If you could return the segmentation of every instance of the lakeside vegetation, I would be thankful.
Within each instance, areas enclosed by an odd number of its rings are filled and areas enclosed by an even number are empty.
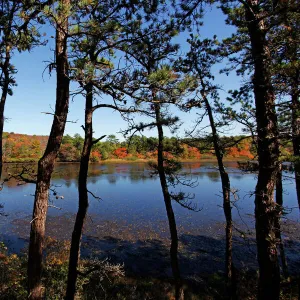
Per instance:
[[[82,275],[78,277],[77,288],[77,299],[81,299],[88,300],[92,299],[123,300],[130,299],[134,300],[147,299],[174,300],[174,287],[171,278],[141,277],[134,276],[124,273],[124,266],[119,264],[114,265],[107,261],[103,261],[95,259],[82,259],[78,268]],[[47,237],[45,241],[45,249],[47,256],[45,263],[43,278],[43,282],[47,288],[47,299],[52,300],[59,300],[64,299],[65,289],[65,283],[67,279],[68,271],[68,255],[71,245],[67,242],[60,242],[52,238]],[[0,242],[0,300],[6,300],[10,299],[19,300],[24,300],[27,296],[27,281],[26,283],[27,256],[23,255],[9,254],[5,245]],[[201,281],[196,283],[194,280],[184,280],[185,300],[205,300],[228,299],[229,297],[224,278],[221,273],[212,273],[201,277]],[[236,292],[238,299],[254,299],[253,292],[257,287],[257,274],[253,272],[248,273],[242,270],[237,270],[238,282],[238,287]],[[282,280],[281,286],[282,291],[280,300],[294,300],[298,299],[298,283],[296,279],[291,281]],[[93,268],[94,272],[88,273],[84,276],[85,272],[89,272]]]
[[[134,136],[122,142],[117,139],[115,135],[109,135],[105,141],[99,141],[93,146],[90,157],[90,162],[95,162],[119,160],[134,161],[138,160],[142,161],[155,160],[157,155],[157,151],[158,139],[154,137]],[[35,162],[39,160],[44,152],[48,138],[47,136],[29,135],[13,133],[4,133],[3,137],[3,158],[4,162]],[[210,139],[205,138],[195,141],[187,139],[170,138],[166,137],[164,141],[165,154],[167,158],[175,158],[184,161],[188,160],[215,159],[213,145]],[[245,136],[235,136],[231,137],[222,137],[222,143],[227,145],[224,158],[233,160],[244,159],[253,159],[256,155],[255,148],[252,139]],[[63,162],[79,162],[84,142],[84,139],[78,133],[73,136],[68,135],[64,136],[62,142],[58,155],[58,161]],[[289,147],[286,151],[292,151]]]

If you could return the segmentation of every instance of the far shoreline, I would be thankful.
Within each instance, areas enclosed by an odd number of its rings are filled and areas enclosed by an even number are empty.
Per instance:
[[[157,160],[153,159],[141,159],[137,158],[139,159],[112,159],[102,160],[98,162],[90,162],[90,164],[96,164],[115,163],[120,163],[124,164],[129,163],[145,163],[154,162]],[[181,163],[190,163],[209,162],[214,162],[218,163],[216,158],[203,158],[201,159],[178,159],[177,161]],[[251,160],[250,158],[244,157],[227,157],[222,160],[225,162],[234,162],[243,161],[243,162]],[[34,164],[38,163],[38,160],[33,161],[27,160],[29,161],[13,161],[3,162],[3,164]],[[80,161],[56,161],[56,164],[69,164],[80,163]]]

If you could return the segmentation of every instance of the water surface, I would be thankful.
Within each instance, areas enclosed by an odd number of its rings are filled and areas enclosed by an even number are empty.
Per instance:
[[[90,164],[88,188],[94,195],[102,199],[95,199],[90,195],[89,215],[85,226],[84,235],[83,252],[87,254],[92,249],[101,249],[113,255],[114,251],[118,254],[123,246],[128,252],[133,243],[142,243],[146,241],[158,241],[167,245],[169,236],[165,209],[159,180],[146,163],[127,163]],[[219,174],[215,163],[195,162],[197,163],[184,163],[181,176],[181,180],[185,182],[192,180],[194,188],[178,185],[171,191],[176,192],[182,191],[190,195],[192,205],[198,211],[190,211],[176,203],[173,204],[182,245],[188,245],[194,237],[204,237],[208,239],[205,244],[189,251],[202,250],[208,253],[203,247],[211,247],[216,239],[222,241],[224,236],[224,216],[222,206],[221,183]],[[77,179],[79,164],[65,163],[60,163],[56,165],[52,181],[52,188],[47,223],[47,234],[58,239],[70,240],[74,219],[78,205]],[[35,186],[31,184],[18,185],[14,180],[5,184],[0,194],[0,201],[4,206],[5,217],[0,217],[0,239],[8,243],[10,250],[19,252],[27,243],[29,234]],[[239,230],[247,231],[254,228],[254,198],[253,194],[257,178],[255,174],[244,173],[238,170],[236,162],[227,162],[226,166],[230,176],[231,186],[235,192],[234,205],[232,211],[236,229],[236,236],[240,235]],[[289,225],[285,235],[288,240],[290,232],[295,233],[299,222],[299,213],[296,196],[294,180],[287,178],[284,182],[284,204],[291,211],[283,222]],[[3,177],[14,172],[12,164],[5,168]],[[286,176],[293,177],[292,173]],[[118,244],[118,250],[114,247]]]

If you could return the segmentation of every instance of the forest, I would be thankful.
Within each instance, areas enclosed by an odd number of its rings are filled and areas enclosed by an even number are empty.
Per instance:
[[[148,137],[134,135],[124,141],[120,142],[115,135],[108,135],[105,141],[100,141],[93,146],[89,157],[90,162],[99,162],[114,159],[125,159],[130,161],[143,160],[155,160],[157,153],[158,138],[152,137]],[[3,162],[31,162],[38,161],[41,157],[45,149],[48,137],[44,136],[32,136],[3,132]],[[187,139],[171,138],[165,137],[164,144],[165,155],[172,158],[183,160],[215,159],[212,142],[204,138],[196,141]],[[235,136],[233,137],[223,137],[223,143],[228,145],[224,154],[225,158],[231,158],[244,160],[247,159],[253,159],[256,155],[255,147],[252,144],[251,138],[244,136]],[[73,137],[67,134],[63,137],[61,146],[58,153],[57,161],[62,162],[80,162],[80,157],[84,143],[84,138],[76,133]],[[286,143],[284,151],[287,161],[291,154],[292,146]]]
[[[12,253],[4,241],[0,243],[0,299],[257,299],[261,300],[300,299],[300,272],[291,272],[293,266],[289,264],[289,245],[297,245],[295,240],[286,241],[283,231],[288,209],[283,184],[286,178],[291,182],[298,213],[300,208],[300,105],[299,94],[300,72],[299,54],[300,36],[300,4],[298,0],[78,0],[0,0],[0,83],[1,89],[0,112],[0,219],[6,219],[7,193],[13,181],[18,187],[29,186],[34,188],[32,214],[27,224],[30,228],[25,236],[26,244],[23,254]],[[101,198],[106,186],[97,186],[97,192],[90,190],[89,180],[95,164],[106,160],[145,160],[159,186],[166,224],[160,231],[167,234],[168,275],[140,276],[126,271],[144,257],[136,256],[130,266],[94,256],[85,257],[82,244],[87,243],[85,235],[90,217],[89,207],[96,198],[102,206]],[[184,160],[200,161],[213,158],[217,169],[220,194],[218,207],[222,210],[223,253],[221,273],[217,268],[213,274],[195,274],[187,277],[181,266],[184,262],[182,250],[186,243],[193,247],[193,240],[187,243],[181,235],[178,208],[193,212],[199,211],[187,189],[195,187],[195,181],[181,172]],[[55,106],[42,114],[52,120],[50,131],[43,135],[10,133],[4,130],[9,122],[5,112],[18,89],[18,55],[49,47],[53,56],[40,59],[45,65],[44,71],[55,78]],[[226,164],[229,159],[236,161],[250,160],[256,167],[242,172],[255,172],[255,190],[250,191],[252,196],[255,256],[252,260],[256,270],[241,267],[235,257],[240,237],[246,237],[235,225],[233,212],[236,204],[237,190],[233,188],[233,179]],[[63,200],[66,196],[60,195],[53,183],[59,162],[78,162],[76,193],[72,206],[76,206],[77,213],[72,218],[72,233],[62,241],[48,235],[50,217],[48,208],[58,208],[52,198]],[[100,111],[113,111],[124,124],[119,132],[105,132],[99,128],[102,120],[95,115]],[[84,124],[78,124],[78,133],[72,136],[66,133],[66,126],[77,122],[69,118],[72,103],[77,101],[85,104],[79,115]],[[207,15],[213,11],[224,18],[224,26],[231,28],[225,36],[218,37],[212,21],[208,22]],[[199,255],[205,255],[207,250],[194,246]],[[8,171],[8,163],[19,163],[12,171]],[[145,248],[150,242],[150,230],[145,237]],[[149,251],[142,256],[156,257],[155,251]],[[27,91],[26,101],[29,105],[32,91]],[[287,161],[292,170],[289,174],[284,170]],[[14,105],[14,115],[19,116],[18,105]],[[234,88],[226,88],[225,82],[234,83]],[[107,126],[113,126],[113,121],[105,120]],[[205,29],[211,33],[210,37],[204,36]],[[62,224],[55,229],[62,232]]]

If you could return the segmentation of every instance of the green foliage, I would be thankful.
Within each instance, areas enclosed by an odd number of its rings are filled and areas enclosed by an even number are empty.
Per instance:
[[[169,65],[162,65],[161,68],[150,74],[149,73],[148,80],[150,84],[158,85],[163,86],[164,86],[173,81],[176,77],[176,75]]]
[[[43,4],[29,1],[19,1],[15,0],[9,1],[7,0],[2,2],[0,9],[0,23],[1,31],[0,52],[1,56],[0,67],[2,71],[0,85],[3,90],[7,89],[9,96],[13,93],[12,89],[16,84],[14,77],[16,70],[11,62],[11,58],[17,50],[19,52],[30,50],[37,45],[42,45],[41,36],[36,26],[32,24],[43,23],[43,19],[40,14],[40,7],[42,10]],[[33,10],[37,13],[32,14]]]

